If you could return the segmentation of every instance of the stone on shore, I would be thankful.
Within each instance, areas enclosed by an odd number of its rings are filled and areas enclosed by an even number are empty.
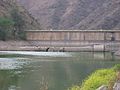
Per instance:
[[[120,56],[120,50],[119,50],[115,52],[115,55]]]

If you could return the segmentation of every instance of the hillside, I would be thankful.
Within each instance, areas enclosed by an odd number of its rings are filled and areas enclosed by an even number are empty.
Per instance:
[[[84,29],[120,29],[120,0],[18,0],[19,2],[23,4],[28,11],[37,19],[38,19],[41,24],[42,28],[47,29]]]
[[[30,29],[40,29],[40,24],[29,14],[27,10],[22,7],[21,5],[16,2],[16,0],[0,0],[0,17],[3,18],[3,17],[6,18],[10,18],[11,20],[12,16],[11,14],[14,9],[16,9],[18,14],[21,16],[22,20],[24,20],[24,28],[25,30]]]

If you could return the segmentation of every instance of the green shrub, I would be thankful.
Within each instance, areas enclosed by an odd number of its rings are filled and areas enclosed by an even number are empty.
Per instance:
[[[110,81],[115,79],[116,73],[113,69],[106,69],[102,70],[98,70],[90,76],[89,75],[88,80],[87,78],[81,86],[81,89],[79,90],[95,90],[102,85],[108,85]]]
[[[8,39],[12,38],[12,31],[14,23],[11,19],[3,17],[0,17],[0,40],[4,40],[4,42],[7,38]]]
[[[120,64],[118,64],[114,66],[113,69],[116,71],[120,71]]]
[[[16,39],[20,39],[25,40],[26,37],[25,34],[24,30],[25,24],[24,18],[23,20],[21,13],[20,15],[20,11],[19,13],[17,8],[13,8],[13,10],[11,12],[11,16],[13,21],[15,22],[14,27],[15,28],[14,32],[14,36]]]
[[[74,86],[71,88],[67,90],[80,90],[80,87],[78,86]]]
[[[108,85],[109,87],[110,82],[115,80],[116,78],[116,71],[120,70],[120,64],[115,65],[113,68],[108,69],[104,69],[95,71],[94,73],[87,77],[87,79],[83,81],[82,85],[80,86],[74,86],[71,88],[67,90],[95,90],[102,85]]]
[[[0,27],[3,28],[9,28],[14,25],[14,23],[11,19],[2,17],[0,19]]]
[[[25,40],[26,38],[24,30],[24,21],[17,11],[14,11],[12,15],[12,18],[0,17],[0,40],[7,41],[5,40],[14,39],[18,39]]]

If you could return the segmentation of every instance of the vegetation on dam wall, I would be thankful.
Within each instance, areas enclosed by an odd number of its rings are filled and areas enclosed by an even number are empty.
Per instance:
[[[98,70],[93,73],[84,80],[81,86],[74,86],[71,88],[67,90],[95,90],[101,86],[102,85],[107,85],[109,89],[110,88],[112,83],[113,85],[116,79],[116,74],[120,69],[120,64],[119,64],[117,65],[116,65],[113,67],[109,69],[106,69]]]

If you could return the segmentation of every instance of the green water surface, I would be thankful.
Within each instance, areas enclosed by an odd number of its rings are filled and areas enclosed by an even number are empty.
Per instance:
[[[66,90],[73,85],[80,85],[82,81],[83,80],[89,75],[96,70],[102,68],[108,68],[113,66],[116,64],[120,63],[120,61],[119,57],[114,56],[114,54],[108,53],[104,53],[96,52],[98,53],[86,52],[43,52],[37,53],[33,52],[29,52],[29,54],[26,54],[26,52],[17,53],[12,53],[12,51],[8,53],[4,52],[5,53],[0,53],[0,90]]]

